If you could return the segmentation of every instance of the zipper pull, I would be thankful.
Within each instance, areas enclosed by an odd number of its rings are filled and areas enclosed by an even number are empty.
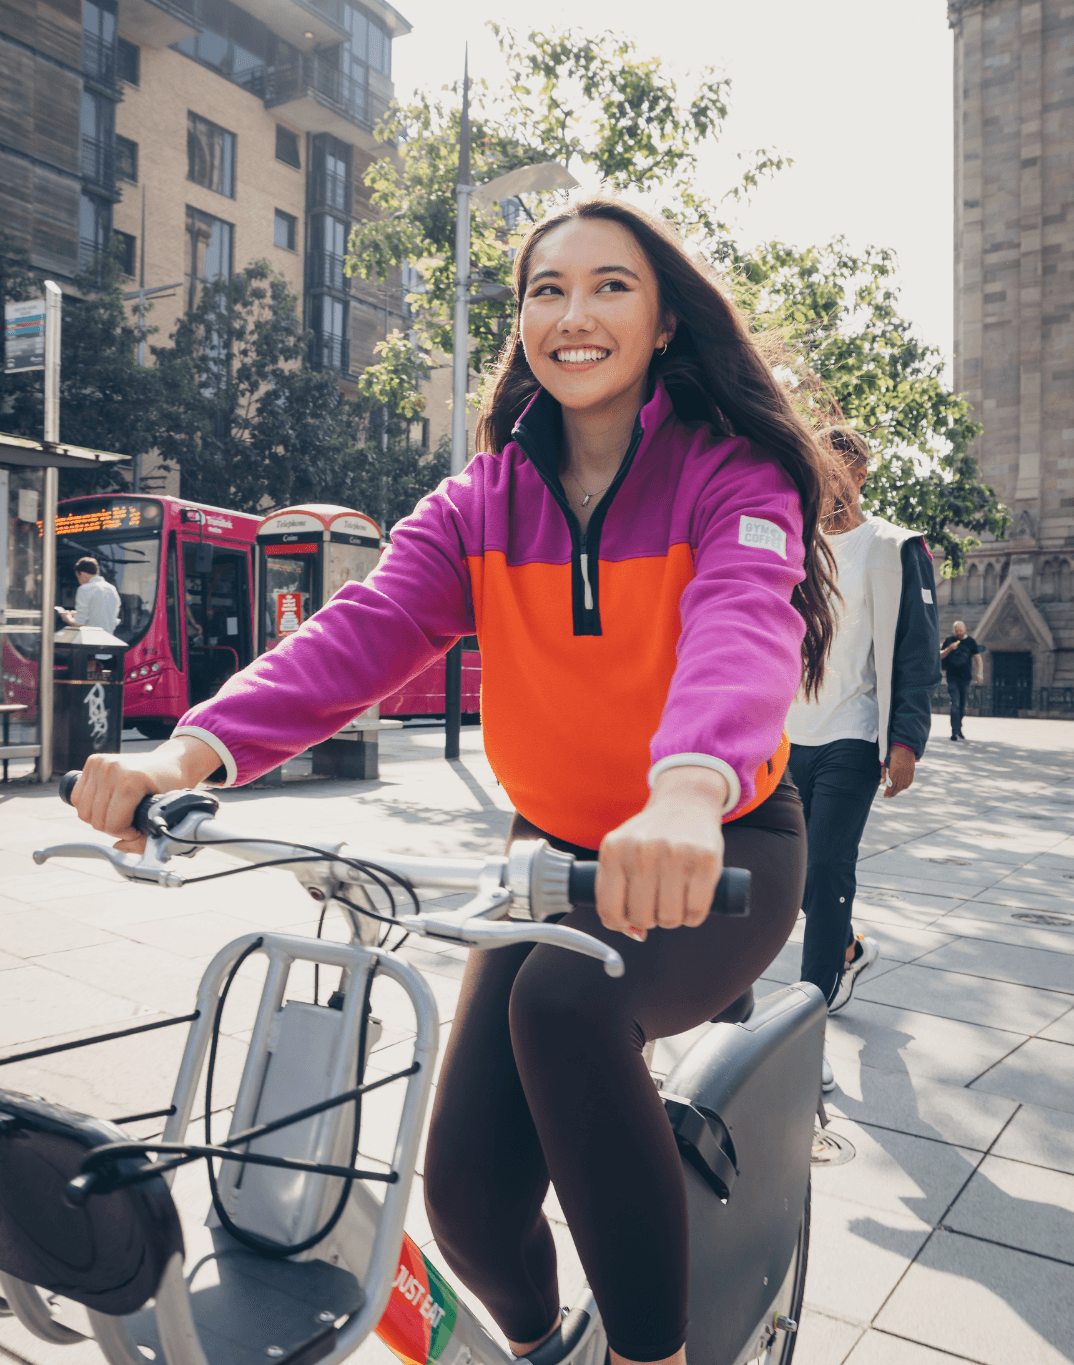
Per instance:
[[[580,566],[584,584],[584,606],[587,611],[593,610],[594,604],[592,590],[588,574],[588,554],[585,552],[580,552]]]

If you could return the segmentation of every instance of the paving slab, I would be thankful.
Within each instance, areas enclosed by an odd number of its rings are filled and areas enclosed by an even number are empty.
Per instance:
[[[861,1325],[848,1322],[805,1306],[801,1314],[794,1352],[795,1365],[843,1365],[851,1349],[864,1333]]]
[[[967,973],[977,977],[1057,992],[1065,992],[1068,997],[1074,996],[1074,962],[1069,954],[1049,952],[1034,948],[980,941],[967,942],[959,940],[935,950],[920,960],[918,966]]]
[[[989,1154],[982,1161],[943,1220],[945,1228],[1062,1261],[1074,1267],[1074,1174],[1063,1173]]]
[[[931,1078],[955,1085],[967,1085],[1023,1042],[1026,1035],[856,999],[847,1009],[829,1019],[826,1032],[826,1044],[838,1085],[840,1071],[837,1058],[853,1058],[870,1067]]]
[[[957,911],[967,903],[966,899],[954,896],[897,890],[873,886],[859,885],[854,904],[854,919],[865,918],[872,921],[916,925],[923,928],[933,925],[946,914]]]
[[[1074,1111],[1074,1046],[1033,1037],[974,1081],[972,1088],[1002,1095],[1041,1107]]]
[[[840,1365],[954,1365],[955,1361],[968,1358],[933,1349],[918,1342],[895,1336],[885,1332],[870,1330],[862,1335],[854,1348]]]
[[[856,1123],[845,1118],[832,1117],[829,1129],[851,1142],[856,1156],[844,1166],[814,1166],[811,1175],[814,1194],[849,1201],[884,1213],[911,1214],[934,1227],[981,1161],[981,1154],[946,1143]]]
[[[993,1155],[1005,1157],[1074,1175],[1074,1113],[1022,1104],[1002,1132],[992,1149]]]
[[[837,1089],[824,1097],[827,1114],[852,1119],[871,1129],[887,1129],[958,1146],[974,1152],[983,1152],[989,1149],[1019,1110],[1017,1101],[976,1091],[900,1071],[894,1072],[863,1065],[856,1059],[840,1057],[837,1067]]]
[[[811,1214],[811,1248],[805,1288],[805,1304],[815,1310],[865,1324],[873,1319],[901,1279],[930,1234],[929,1224],[911,1215],[881,1212],[869,1206],[842,1199],[824,1197],[816,1199]]]
[[[935,1232],[875,1319],[876,1327],[986,1365],[1067,1365],[1074,1356],[1074,1316],[1064,1310],[1074,1299],[1074,1267],[958,1234]]]
[[[855,998],[987,1026],[1001,1020],[1004,1028],[1031,1035],[1057,1020],[1071,1008],[1071,996],[1052,991],[1046,991],[958,971],[944,971],[926,965],[938,962],[938,949],[912,964],[897,964],[894,970],[880,976],[871,971],[855,990]],[[993,945],[974,942],[973,947],[983,953]],[[962,963],[972,959],[964,952],[958,959]],[[1074,960],[1069,960],[1073,971]]]
[[[1074,1046],[1074,1007],[1065,1015],[1042,1031],[1040,1036],[1046,1039],[1064,1042]]]
[[[980,902],[968,902],[962,912],[943,917],[942,923],[945,931],[953,937],[989,940],[1021,947],[1032,947],[1054,952],[1074,954],[1074,916],[1064,918],[1061,924],[1055,916],[1031,910],[1021,911],[995,906],[984,907]]]
[[[1006,862],[994,862],[979,858],[968,859],[947,854],[933,854],[919,850],[913,842],[890,851],[860,860],[857,867],[857,875],[863,884],[876,885],[876,876],[889,874],[924,878],[933,885],[933,889],[942,893],[955,894],[964,891],[970,892],[991,885],[1008,877],[1012,866]]]

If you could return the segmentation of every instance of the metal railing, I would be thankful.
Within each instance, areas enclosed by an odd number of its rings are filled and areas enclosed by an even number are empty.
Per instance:
[[[348,291],[350,282],[344,271],[345,257],[332,252],[322,251],[311,253],[310,264],[310,289],[324,288],[343,292]]]
[[[82,66],[84,76],[98,84],[110,89],[115,87],[116,58],[114,42],[105,42],[99,35],[83,30],[82,39]]]
[[[315,334],[311,342],[310,363],[314,368],[335,370],[346,374],[350,371],[348,339],[330,335],[319,335]]]
[[[967,692],[966,711],[982,716],[1013,717],[1025,712],[1070,713],[1074,719],[1074,687],[1061,685],[1034,689],[1006,683],[995,682],[990,684],[971,684]],[[946,713],[949,709],[950,697],[945,683],[937,686],[930,695],[933,712]]]
[[[89,137],[84,135],[81,140],[81,175],[95,186],[114,192],[115,180],[115,154],[113,145],[108,141]]]
[[[258,90],[267,106],[271,107],[310,95],[316,95],[332,104],[348,120],[368,130],[387,112],[388,102],[342,71],[332,66],[314,54],[301,53],[296,60],[283,65],[261,68],[264,91]],[[256,88],[252,81],[254,74],[253,70],[244,74],[242,82],[250,89]]]

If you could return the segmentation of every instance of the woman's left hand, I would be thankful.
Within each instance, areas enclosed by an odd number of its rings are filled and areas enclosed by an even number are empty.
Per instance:
[[[605,927],[643,941],[649,929],[699,926],[708,916],[723,864],[722,817],[729,791],[725,777],[705,767],[684,767],[668,769],[657,778],[645,809],[606,836],[601,845],[596,890],[598,916]]]

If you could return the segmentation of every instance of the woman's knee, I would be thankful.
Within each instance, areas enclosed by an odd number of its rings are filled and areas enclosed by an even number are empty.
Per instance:
[[[510,996],[509,1019],[516,1060],[521,1073],[526,1069],[526,1060],[536,1053],[545,1058],[564,1055],[576,1055],[579,1040],[585,1038],[588,1046],[604,1031],[616,1032],[619,1012],[603,985],[603,972],[597,963],[557,949],[537,949],[517,976]]]

